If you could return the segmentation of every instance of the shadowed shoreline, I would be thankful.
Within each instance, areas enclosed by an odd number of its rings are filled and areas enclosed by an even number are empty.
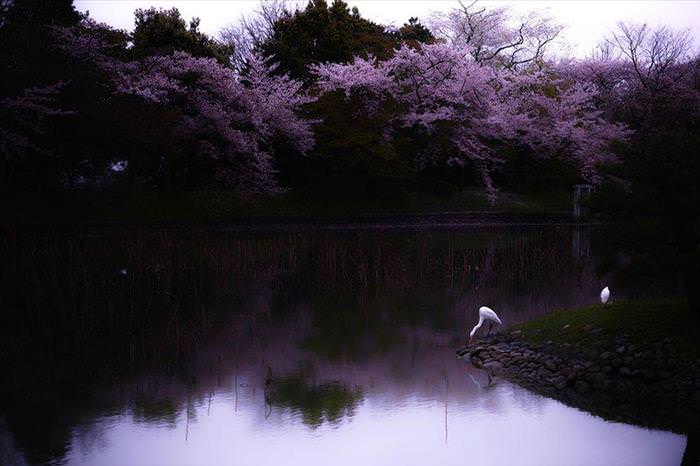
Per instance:
[[[0,224],[0,234],[34,233],[39,234],[61,234],[91,237],[109,236],[136,232],[147,233],[198,234],[204,232],[284,232],[307,231],[345,231],[368,230],[385,231],[418,230],[452,230],[497,227],[516,227],[571,226],[586,227],[603,225],[596,221],[575,221],[568,212],[540,214],[517,214],[501,212],[445,212],[425,214],[371,214],[351,216],[269,216],[251,217],[232,220],[203,222],[162,221],[150,222],[130,222],[71,224]]]

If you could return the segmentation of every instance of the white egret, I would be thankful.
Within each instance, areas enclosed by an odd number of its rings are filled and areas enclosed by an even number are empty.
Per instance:
[[[493,310],[485,306],[479,307],[479,320],[477,324],[471,331],[469,335],[469,339],[467,345],[470,345],[474,336],[479,329],[486,320],[489,324],[489,329],[487,335],[489,334],[492,328],[494,323],[501,325],[500,324],[502,323],[500,319],[497,314]]]
[[[608,301],[610,297],[610,290],[606,285],[601,291],[600,295],[600,299],[602,304],[606,304]]]
[[[110,169],[114,172],[118,172],[116,173],[122,172],[126,170],[128,166],[128,161],[124,160],[122,160],[111,164]]]

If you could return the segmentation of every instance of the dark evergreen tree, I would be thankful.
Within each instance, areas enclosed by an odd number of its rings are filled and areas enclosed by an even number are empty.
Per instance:
[[[200,18],[194,18],[189,22],[189,27],[177,8],[166,9],[157,9],[152,7],[148,9],[136,9],[135,14],[135,28],[133,34],[133,52],[137,58],[154,55],[168,55],[177,50],[183,51],[197,57],[213,58],[223,64],[228,64],[231,51],[227,46],[199,31]]]
[[[426,43],[430,44],[435,42],[435,38],[430,30],[425,26],[415,17],[411,17],[408,22],[403,25],[396,33],[396,37],[399,42],[407,44],[415,48],[420,43]]]
[[[68,26],[76,24],[80,21],[82,15],[74,9],[73,0],[2,0],[0,3],[0,26],[8,25],[47,24],[59,26]]]
[[[262,45],[262,51],[267,56],[272,56],[279,65],[279,73],[288,73],[295,78],[310,82],[313,78],[309,71],[309,65],[326,62],[342,63],[352,61],[354,56],[365,56],[372,55],[381,59],[391,57],[396,42],[392,35],[386,32],[384,27],[361,17],[357,8],[350,9],[346,3],[341,0],[336,0],[329,6],[325,0],[311,0],[304,11],[299,11],[276,22],[270,39]]]

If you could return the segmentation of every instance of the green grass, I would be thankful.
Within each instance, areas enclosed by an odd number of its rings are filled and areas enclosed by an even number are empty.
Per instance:
[[[511,327],[510,330],[521,330],[523,339],[534,342],[572,343],[586,346],[610,339],[616,335],[629,334],[628,341],[641,347],[662,341],[670,336],[672,340],[667,346],[671,356],[686,359],[700,359],[700,347],[698,340],[700,329],[700,321],[692,319],[688,313],[685,300],[675,299],[671,300],[637,301],[626,301],[616,302],[605,305],[595,305],[577,309],[556,311],[528,322]],[[604,329],[599,333],[591,333],[594,328]]]
[[[568,192],[556,192],[521,194],[502,193],[494,207],[489,203],[486,194],[479,190],[465,190],[449,199],[441,198],[426,193],[406,191],[399,198],[388,200],[327,200],[307,198],[291,193],[272,197],[244,200],[231,193],[206,191],[168,194],[158,192],[108,193],[70,192],[46,195],[30,194],[20,194],[4,195],[0,200],[0,224],[72,224],[146,222],[193,222],[222,221],[261,217],[290,216],[339,217],[370,214],[405,214],[478,211],[516,213],[542,213],[566,211],[571,207]]]

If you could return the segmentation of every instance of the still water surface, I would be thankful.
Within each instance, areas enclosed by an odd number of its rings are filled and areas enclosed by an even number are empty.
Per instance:
[[[594,303],[601,285],[612,279],[598,274],[594,232],[564,227],[476,229],[458,232],[241,234],[205,233],[184,237],[168,234],[133,234],[103,238],[5,239],[2,297],[16,312],[3,323],[16,331],[5,334],[4,357],[10,376],[0,406],[0,460],[1,464],[154,465],[238,464],[245,465],[381,465],[471,464],[488,465],[679,465],[686,443],[685,436],[609,422],[495,378],[454,357],[482,304],[495,308],[506,325],[524,321],[550,310]],[[621,282],[614,287],[617,297],[644,295],[641,289]]]

